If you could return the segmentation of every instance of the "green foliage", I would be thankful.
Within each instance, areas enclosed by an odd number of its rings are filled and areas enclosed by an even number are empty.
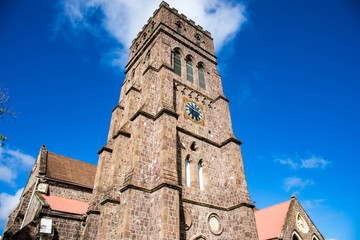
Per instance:
[[[6,137],[1,134],[0,135],[0,147],[3,147],[4,145],[4,141],[8,140],[7,139],[7,137]]]

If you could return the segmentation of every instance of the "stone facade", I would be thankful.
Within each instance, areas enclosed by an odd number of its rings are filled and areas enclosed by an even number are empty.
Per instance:
[[[41,149],[27,183],[22,194],[20,202],[14,211],[10,214],[8,222],[3,235],[3,239],[56,239],[63,240],[74,239],[79,239],[84,230],[85,214],[86,210],[82,213],[72,210],[71,206],[64,206],[58,201],[70,200],[77,204],[81,201],[82,204],[87,204],[92,198],[92,189],[96,166],[49,152],[44,146]],[[51,233],[47,234],[40,233],[40,223],[43,218],[52,220]],[[43,196],[51,196],[56,198],[57,204],[61,206],[63,210],[59,210],[46,200]],[[75,173],[83,171],[81,178]],[[40,185],[46,186],[46,190],[42,191]],[[66,164],[66,167],[59,166],[58,163]],[[71,182],[67,180],[70,179],[79,179]],[[58,176],[54,179],[52,176]]]
[[[87,223],[97,227],[97,231],[85,226],[84,239],[225,239],[257,239],[257,235],[252,204],[248,193],[240,148],[241,142],[237,140],[233,134],[228,102],[223,93],[221,79],[218,73],[213,41],[209,33],[163,2],[132,43],[126,70],[126,77],[122,86],[119,104],[114,108],[107,143],[99,152],[99,160],[92,200],[90,205]],[[184,104],[188,101],[195,103],[202,109],[205,118],[199,123],[191,120],[185,113]],[[185,183],[185,158],[189,161],[191,183],[188,187]],[[174,54],[180,54],[181,74],[174,70]],[[187,79],[188,69],[187,62],[191,58],[193,81]],[[205,87],[200,85],[199,68],[204,69]],[[209,225],[213,225],[220,229],[210,230]],[[186,220],[193,222],[190,226],[186,226]],[[216,218],[209,220],[212,213]],[[203,187],[199,187],[200,177]]]
[[[295,240],[297,236],[299,240],[303,239],[316,240],[324,240],[324,238],[310,218],[302,207],[294,195],[289,207],[289,210],[286,216],[283,228],[281,234],[280,239],[286,239]],[[299,228],[297,224],[297,221],[299,217],[298,214],[302,217],[305,222],[305,229]]]
[[[224,95],[211,35],[163,1],[132,43],[118,105],[113,109],[107,143],[99,152],[98,167],[49,152],[43,145],[19,204],[10,216],[2,239],[73,239],[96,240],[114,239],[161,240],[256,240],[258,236],[255,220],[254,207],[249,196],[241,152],[241,143],[233,134],[228,100]],[[293,220],[299,211],[307,222],[311,221],[298,203],[294,201],[293,206],[286,219],[287,223],[282,232],[284,239],[291,239],[294,232]],[[62,206],[58,209],[51,201],[57,200],[79,205],[78,201],[87,204],[84,212]],[[42,218],[52,219],[51,235],[40,234],[40,222]],[[309,239],[314,236],[323,239],[315,227],[306,235],[301,235],[301,239]],[[40,183],[48,187],[47,191],[40,194]],[[187,112],[188,104],[192,106],[191,114]]]

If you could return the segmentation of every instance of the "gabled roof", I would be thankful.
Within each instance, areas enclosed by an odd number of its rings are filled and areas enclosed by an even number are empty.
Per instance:
[[[47,177],[69,182],[74,183],[92,188],[93,188],[97,166],[89,163],[84,162],[67,157],[50,152],[47,152],[46,171],[46,175]]]
[[[89,204],[89,203],[81,201],[65,198],[55,196],[51,195],[48,196],[44,194],[41,194],[49,204],[51,210],[69,213],[78,214],[85,214],[88,208]]]
[[[259,238],[259,240],[263,240],[276,238],[280,235],[291,201],[291,200],[260,210],[255,211],[255,216],[256,222]]]

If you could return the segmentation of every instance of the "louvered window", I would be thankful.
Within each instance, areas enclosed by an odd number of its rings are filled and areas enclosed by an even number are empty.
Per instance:
[[[199,79],[199,86],[204,89],[206,89],[206,85],[205,80],[204,70],[202,66],[200,66],[198,67]]]
[[[187,59],[186,63],[187,73],[187,80],[193,83],[194,82],[193,77],[193,67],[191,59]]]
[[[174,71],[177,75],[181,76],[181,57],[179,52],[177,51],[175,51],[174,56]]]

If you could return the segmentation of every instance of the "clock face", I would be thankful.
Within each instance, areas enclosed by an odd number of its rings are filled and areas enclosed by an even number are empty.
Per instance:
[[[189,118],[196,122],[201,122],[203,120],[203,116],[204,116],[202,111],[199,106],[195,103],[191,101],[187,101],[184,106],[185,108],[185,112]]]

